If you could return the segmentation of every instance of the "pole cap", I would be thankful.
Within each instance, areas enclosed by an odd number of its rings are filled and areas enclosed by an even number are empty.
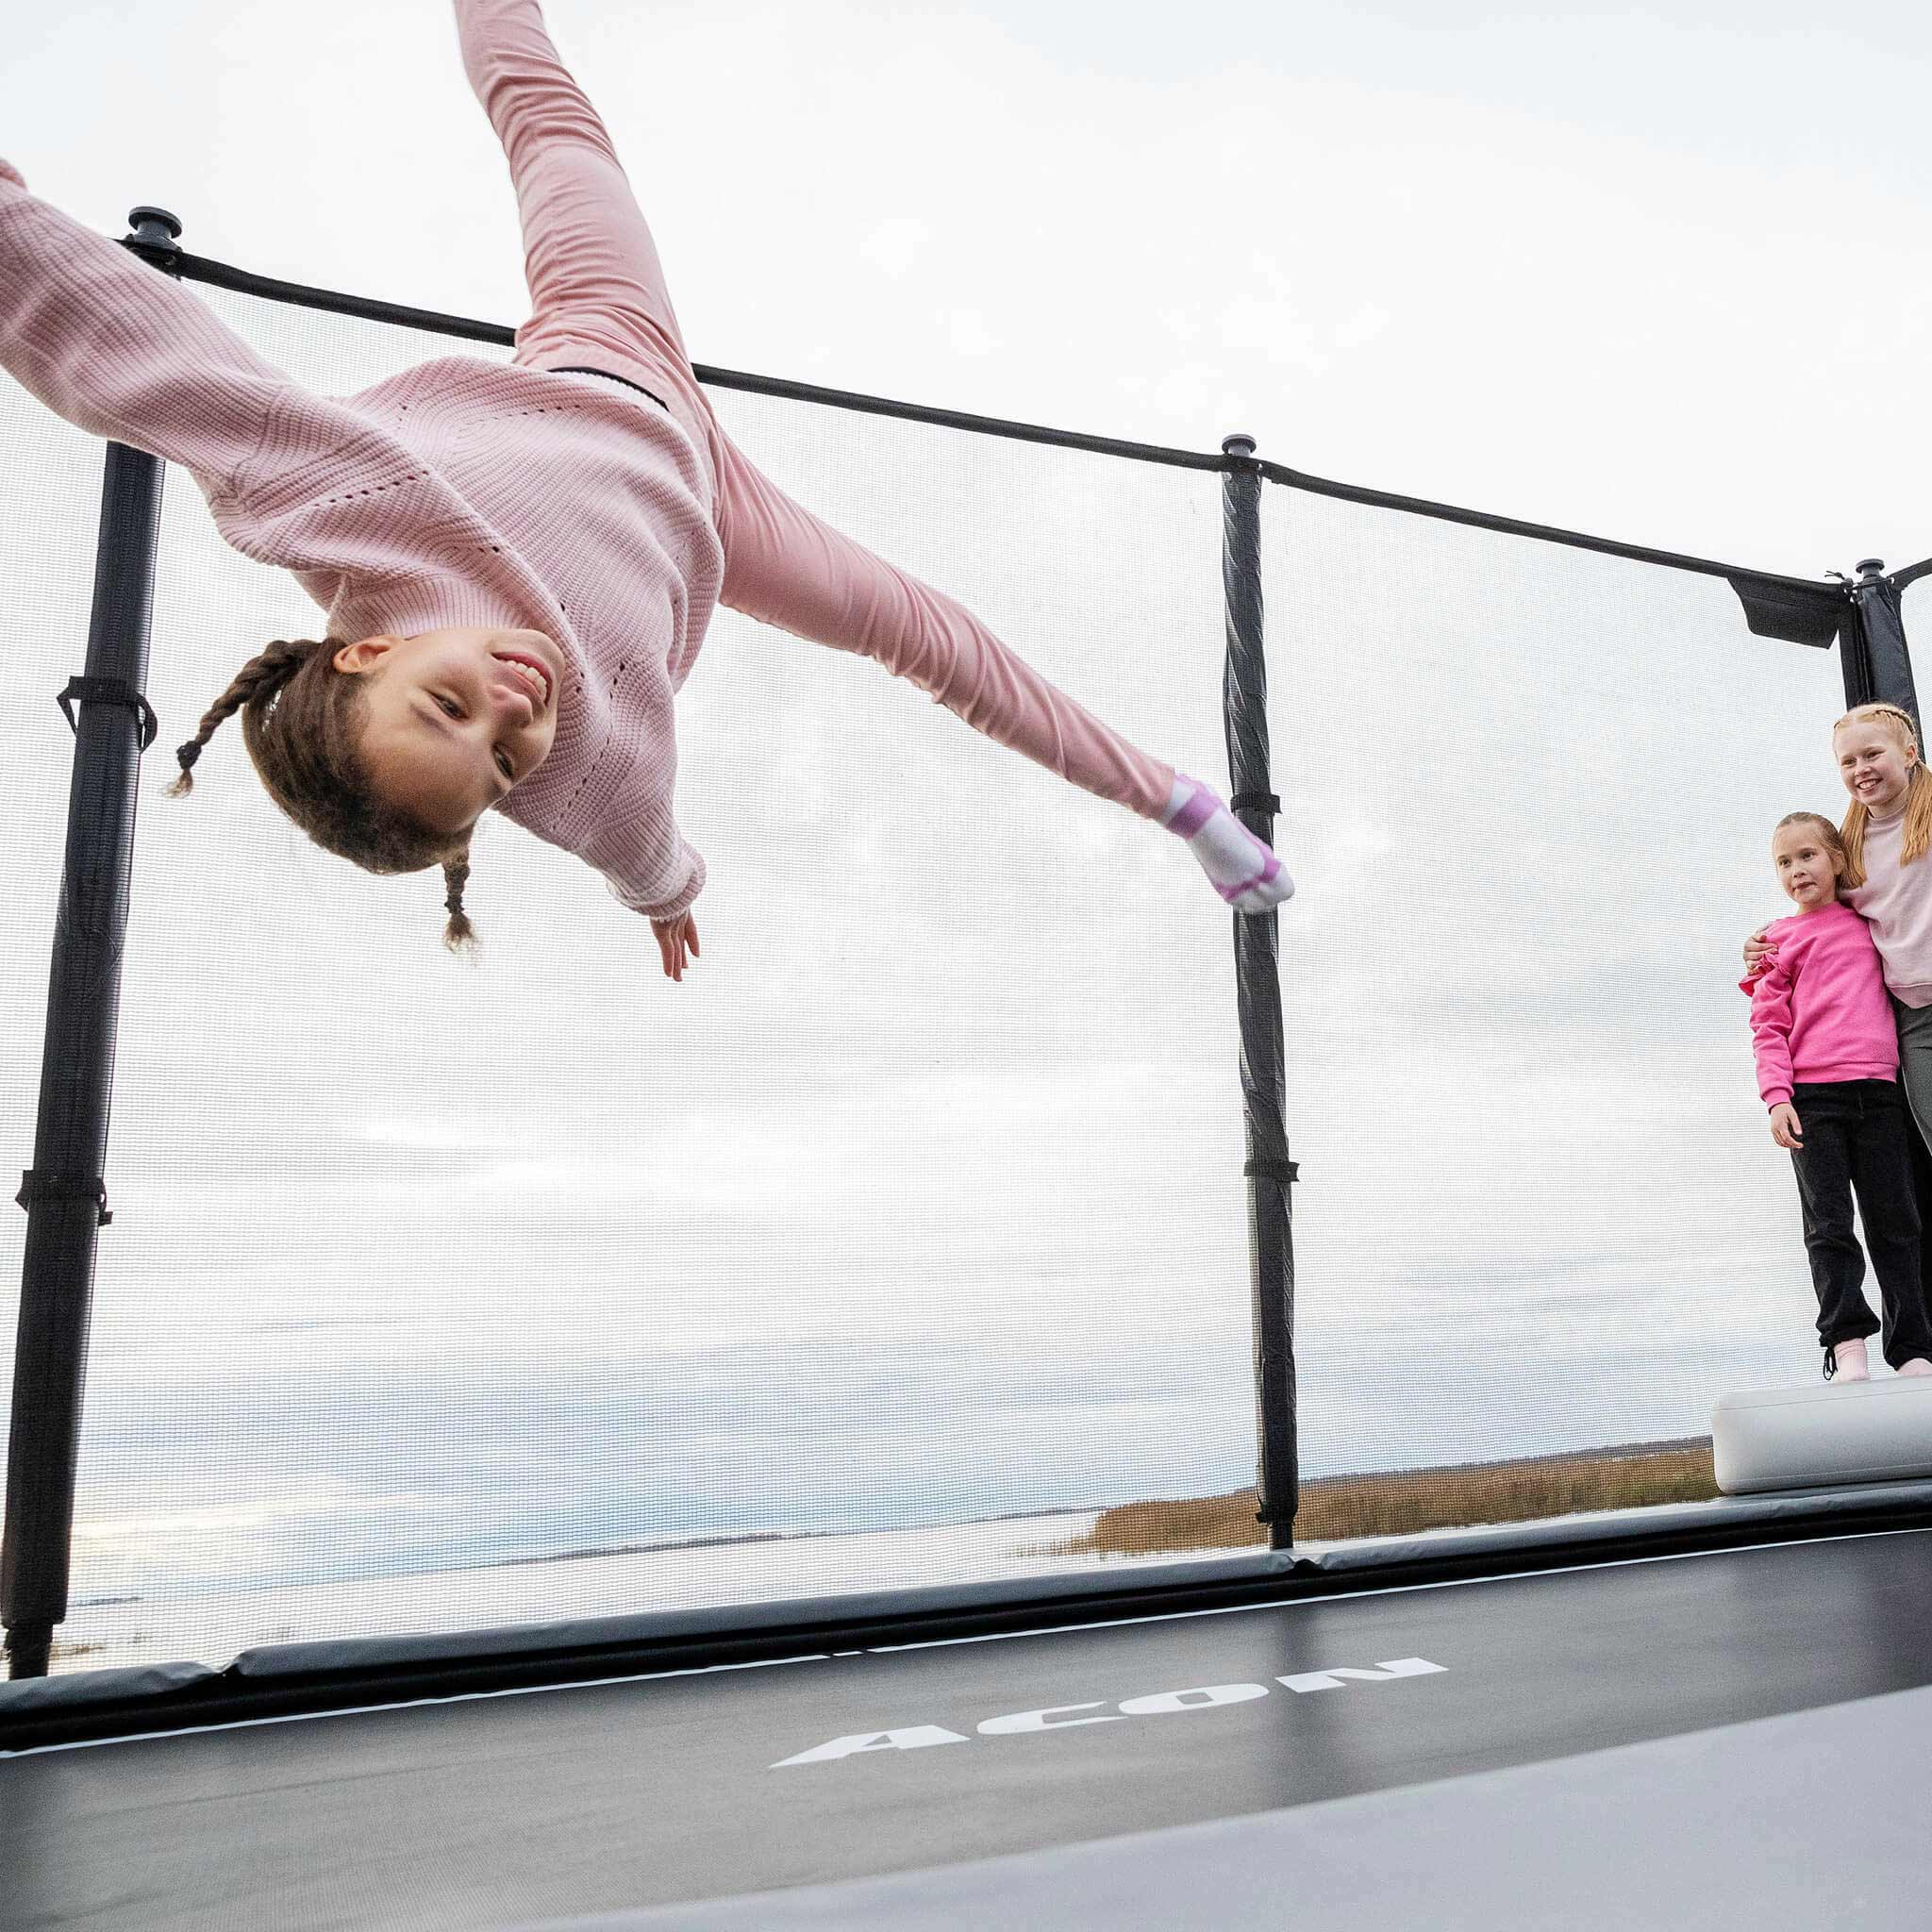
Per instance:
[[[1252,456],[1257,448],[1257,442],[1254,437],[1243,432],[1236,432],[1224,438],[1221,446],[1224,455]]]
[[[170,246],[182,233],[184,225],[181,220],[167,209],[143,204],[131,209],[128,216],[129,226],[137,240],[158,246]],[[158,229],[161,232],[149,232]]]
[[[1882,558],[1871,558],[1858,560],[1855,568],[1860,581],[1868,581],[1884,576],[1884,562]]]

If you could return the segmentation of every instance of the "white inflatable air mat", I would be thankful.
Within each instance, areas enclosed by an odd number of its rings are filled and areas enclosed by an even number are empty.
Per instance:
[[[1801,1388],[1736,1392],[1721,1397],[1712,1415],[1712,1436],[1717,1486],[1727,1494],[1894,1480],[1932,1475],[1932,1378],[1882,1375],[1864,1383],[1823,1382]]]

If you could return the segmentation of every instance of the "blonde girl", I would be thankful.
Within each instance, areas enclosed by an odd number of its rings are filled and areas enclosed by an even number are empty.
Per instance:
[[[311,395],[254,354],[189,292],[27,192],[20,174],[0,159],[0,364],[68,422],[176,462],[195,476],[225,539],[249,558],[288,570],[327,616],[321,639],[275,642],[248,661],[179,751],[180,789],[219,724],[240,711],[245,748],[272,798],[316,843],[376,874],[442,868],[452,946],[473,937],[465,904],[472,829],[491,809],[596,867],[620,901],[651,919],[666,974],[677,980],[699,948],[691,909],[706,873],[674,814],[675,705],[719,601],[809,640],[865,655],[923,689],[986,736],[1182,837],[1223,899],[1242,913],[1265,912],[1293,891],[1278,860],[1209,790],[1123,740],[1025,664],[962,606],[873,555],[786,497],[723,434],[689,361],[653,240],[603,125],[555,53],[535,0],[455,0],[465,73],[505,147],[522,220],[531,308],[510,367],[447,356],[342,400]]]
[[[1840,827],[1847,868],[1839,896],[1868,921],[1879,955],[1898,1032],[1903,1086],[1921,1137],[1932,1148],[1932,863],[1924,862],[1932,847],[1932,779],[1922,761],[1918,724],[1905,708],[1888,702],[1857,706],[1838,721],[1832,736],[1840,776],[1851,800]],[[1747,972],[1776,952],[1759,928],[1743,949]]]

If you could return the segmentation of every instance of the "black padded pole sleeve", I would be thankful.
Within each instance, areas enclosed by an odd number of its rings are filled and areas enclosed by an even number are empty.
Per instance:
[[[1298,1498],[1291,1186],[1294,1176],[1285,1129],[1284,1033],[1277,964],[1277,914],[1232,916],[1245,1122],[1257,1436],[1257,1518],[1266,1524],[1271,1548],[1291,1548]],[[1232,791],[1242,824],[1272,845],[1276,803],[1271,787],[1260,557],[1261,469],[1253,459],[1254,440],[1231,435],[1222,445],[1230,466],[1224,474],[1224,587],[1227,621],[1224,708]]]
[[[91,684],[68,690],[75,738],[62,875],[52,955],[33,1164],[17,1197],[27,1212],[7,1470],[4,1541],[0,1541],[0,1617],[12,1677],[40,1676],[48,1671],[53,1630],[67,1614],[72,1521],[97,1230],[107,1217],[104,1176],[141,754],[147,730],[144,702],[154,561],[164,471],[154,457],[110,442],[107,452],[85,675]]]
[[[1860,576],[1849,589],[1857,638],[1841,635],[1840,642],[1848,707],[1866,702],[1884,702],[1900,705],[1915,718],[1920,717],[1902,615],[1900,591],[1893,582],[1875,573]],[[1852,695],[1856,679],[1859,694]]]

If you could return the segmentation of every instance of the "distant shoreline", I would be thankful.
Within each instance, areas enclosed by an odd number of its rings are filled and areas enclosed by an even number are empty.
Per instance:
[[[1709,1453],[1709,1436],[1629,1443],[1476,1462],[1412,1466],[1304,1479],[1301,1488],[1302,1499],[1358,1484],[1458,1476],[1468,1478],[1558,1465],[1616,1463],[1671,1455]],[[503,1557],[480,1564],[451,1567],[487,1569],[848,1536],[942,1529],[965,1524],[883,1524],[853,1528],[716,1533],[665,1541],[586,1546],[548,1554]],[[1085,1501],[970,1519],[973,1524],[1018,1523],[1059,1516],[1088,1514],[1105,1518],[1113,1509],[1159,1506],[1137,1503],[1110,1506]],[[1173,1507],[1191,1507],[1209,1499],[1175,1499]]]
[[[655,1541],[581,1547],[549,1554],[504,1557],[478,1564],[448,1567],[488,1569],[692,1550],[870,1535],[941,1531],[950,1527],[1024,1522],[1058,1516],[1099,1513],[1104,1507],[1091,1503],[1050,1507],[966,1520],[966,1523],[892,1524],[829,1529],[788,1530],[720,1533]]]
[[[1297,1542],[1329,1542],[1708,1499],[1717,1495],[1709,1437],[1695,1437],[1489,1461],[1316,1478],[1302,1482],[1294,1528]],[[1254,1546],[1267,1540],[1256,1514],[1257,1491],[1250,1488],[1207,1498],[1136,1501],[1103,1510],[1087,1535],[1052,1546],[1055,1555],[1148,1555],[1161,1552]]]
[[[392,1578],[507,1570],[514,1568],[875,1535],[934,1533],[954,1529],[1089,1515],[1096,1521],[1088,1536],[1047,1547],[1057,1554],[1130,1553],[1107,1538],[1120,1528],[1121,1512],[1155,1512],[1164,1520],[1159,1540],[1144,1548],[1222,1547],[1264,1541],[1253,1520],[1252,1491],[1238,1491],[1223,1496],[1147,1500],[1109,1506],[1091,1502],[1072,1503],[935,1524],[878,1524],[856,1527],[712,1533],[652,1541],[578,1546],[553,1552],[440,1564],[419,1569],[372,1574]],[[1654,1477],[1659,1457],[1701,1456],[1708,1466],[1709,1437],[1692,1437],[1458,1464],[1427,1465],[1303,1479],[1298,1530],[1304,1541],[1330,1540],[1313,1526],[1324,1498],[1344,1499],[1370,1486],[1386,1493],[1396,1486],[1493,1485],[1524,1473],[1643,1463]],[[73,1609],[103,1609],[157,1601],[139,1593],[77,1600]],[[371,1579],[341,1577],[245,1587],[271,1589],[319,1587]],[[1232,1510],[1238,1518],[1243,1498],[1247,1499],[1246,1524],[1221,1522]],[[1192,1544],[1186,1538],[1206,1531],[1209,1541]],[[1378,1533],[1368,1529],[1349,1529],[1347,1536]],[[1515,1520],[1499,1514],[1473,1520]]]

